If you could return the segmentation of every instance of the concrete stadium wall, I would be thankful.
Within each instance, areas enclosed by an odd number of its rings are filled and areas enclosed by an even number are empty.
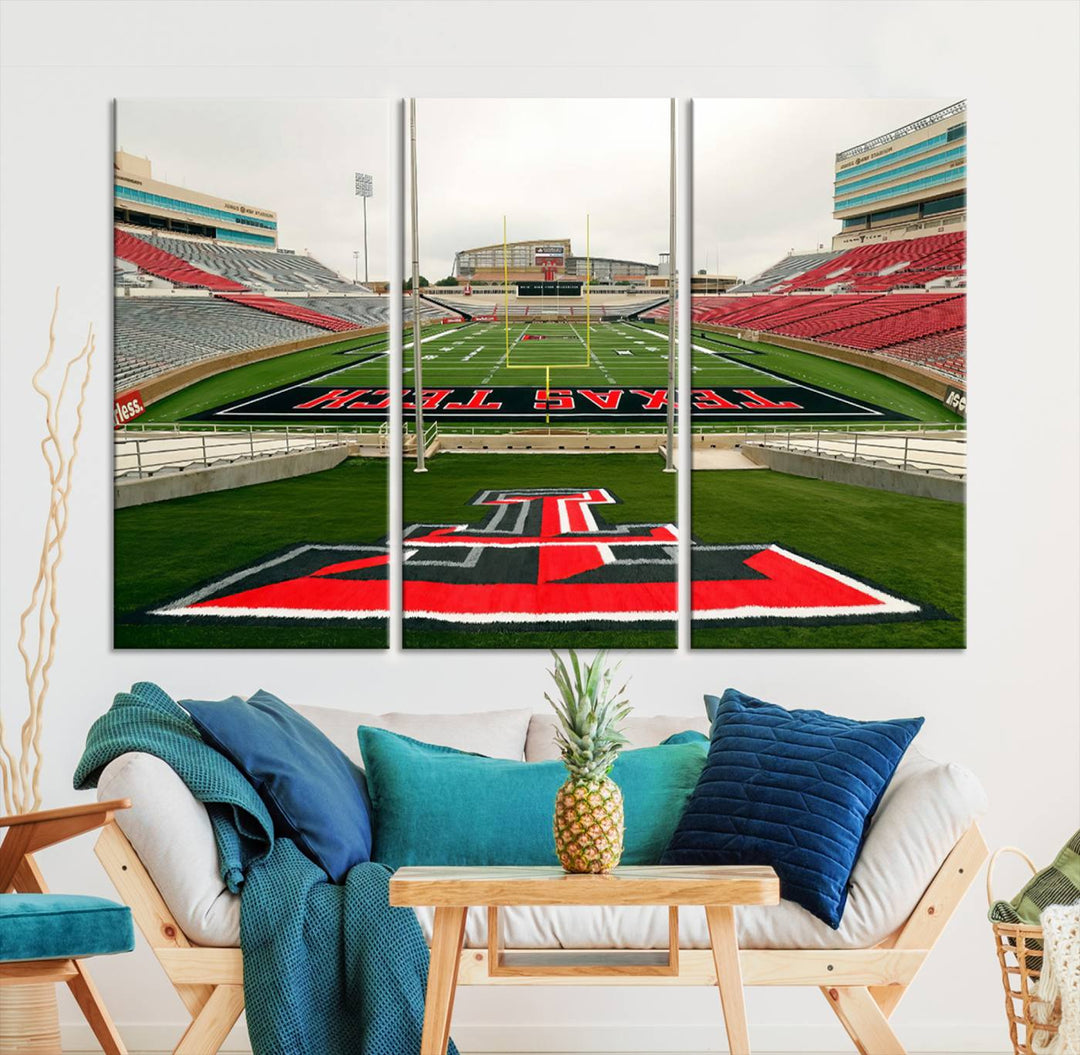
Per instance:
[[[966,488],[964,480],[948,477],[936,476],[890,467],[850,461],[808,453],[776,449],[753,444],[744,444],[740,449],[750,460],[774,470],[793,475],[826,481],[873,488],[907,495],[962,503],[966,501]]]
[[[801,351],[858,366],[897,380],[942,401],[950,388],[966,391],[966,382],[944,378],[920,368],[882,359],[869,353],[847,348],[760,331],[765,342],[789,349]],[[701,323],[694,323],[691,330],[701,330],[729,336],[748,332],[748,328],[732,327]]]
[[[114,506],[119,509],[182,497],[210,493],[301,476],[334,468],[350,455],[349,447],[341,446],[273,455],[267,457],[190,469],[139,479],[117,481],[114,486]]]
[[[144,404],[148,406],[199,381],[237,367],[356,337],[386,332],[389,327],[382,326],[330,333],[323,336],[247,350],[194,363],[165,373],[136,386],[141,393]]]
[[[662,434],[622,435],[579,434],[541,435],[515,434],[487,435],[474,435],[441,433],[434,446],[436,453],[506,451],[548,453],[601,452],[632,453],[653,453],[658,451],[664,438]]]

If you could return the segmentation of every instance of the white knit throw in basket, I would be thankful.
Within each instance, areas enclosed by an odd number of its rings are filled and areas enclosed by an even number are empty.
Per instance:
[[[1061,1017],[1057,1035],[1053,1036],[1038,1028],[1039,1010],[1034,1013],[1035,1022],[1031,1046],[1036,1055],[1080,1055],[1080,904],[1069,906],[1057,905],[1048,907],[1041,915],[1040,920],[1044,941],[1044,959],[1042,973],[1036,985],[1035,995],[1040,1002],[1039,1009],[1053,1007],[1059,999]]]

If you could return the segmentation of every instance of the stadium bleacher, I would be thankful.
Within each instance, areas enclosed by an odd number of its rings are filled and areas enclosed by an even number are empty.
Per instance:
[[[204,240],[190,240],[139,231],[138,240],[182,260],[199,270],[253,291],[300,292],[372,292],[366,287],[349,282],[311,257],[282,252],[245,248]],[[118,228],[117,233],[130,234]]]
[[[882,357],[925,367],[961,381],[966,380],[966,333],[963,329],[925,337],[890,346],[878,352]]]
[[[941,296],[926,295],[931,298],[912,309],[890,313],[825,335],[824,339],[831,343],[869,351],[878,351],[895,345],[936,335],[960,331],[965,328],[966,299],[963,295],[954,294]],[[920,296],[901,296],[889,300],[924,300]]]
[[[845,250],[788,256],[749,282],[734,286],[729,292],[736,294],[805,291],[821,291],[836,285],[844,285],[844,292],[885,292],[901,288],[923,288],[927,283],[943,278],[963,279],[966,248],[965,232],[952,232],[909,239],[870,243]]]
[[[769,325],[768,330],[790,336],[810,339],[823,338],[838,343],[840,333],[864,323],[912,311],[941,298],[938,294],[898,294],[893,296],[879,295],[858,295],[839,309],[793,321],[782,322],[775,326]]]
[[[790,255],[749,281],[732,287],[731,293],[750,293],[767,292],[777,285],[818,267],[839,255],[837,250],[827,252]]]
[[[326,331],[306,324],[249,308],[215,297],[118,297],[115,303],[114,330],[114,382],[118,390],[137,384],[172,369],[220,355],[318,336]]]
[[[808,340],[882,354],[958,378],[965,377],[966,297],[962,292],[928,293],[897,292],[888,294],[844,293],[821,295],[781,294],[746,296],[698,296],[693,299],[691,314],[693,321]],[[652,318],[666,318],[666,306],[646,314]]]
[[[314,297],[301,298],[285,297],[276,298],[288,303],[309,308],[324,315],[337,317],[348,321],[355,327],[367,327],[387,325],[391,322],[391,303],[389,297],[372,296]],[[421,299],[420,311],[422,318],[436,318],[449,313]],[[407,325],[411,315],[411,301],[406,297],[403,309],[403,319]]]
[[[966,236],[962,231],[900,240],[870,243],[839,252],[791,255],[750,281],[734,287],[725,295],[694,296],[691,308],[692,321],[763,332],[853,348],[914,364],[959,380],[965,378],[966,298],[961,290],[965,282]],[[647,313],[646,318],[666,319],[666,307]]]
[[[239,294],[219,293],[218,297],[255,309],[301,322],[321,329],[339,332],[357,329],[356,324],[343,318],[320,313],[304,306],[279,299],[251,293]]]

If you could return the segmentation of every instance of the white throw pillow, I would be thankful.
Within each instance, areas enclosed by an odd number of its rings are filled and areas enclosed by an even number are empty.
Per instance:
[[[656,746],[671,735],[688,730],[697,730],[708,736],[710,731],[709,719],[702,713],[694,716],[669,715],[633,716],[622,723],[622,728],[629,741],[628,748],[636,748]],[[529,762],[558,759],[560,754],[554,738],[557,725],[557,720],[552,712],[531,714],[525,745],[525,760]]]
[[[435,714],[399,713],[371,714],[309,706],[296,706],[296,710],[315,725],[358,766],[362,766],[356,731],[360,725],[386,730],[428,743],[481,754],[492,757],[519,761],[523,759],[526,735],[531,713],[528,709],[503,710],[457,714]]]

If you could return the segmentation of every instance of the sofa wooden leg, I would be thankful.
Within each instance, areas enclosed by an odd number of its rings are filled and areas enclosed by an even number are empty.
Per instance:
[[[194,1018],[174,1051],[174,1055],[215,1055],[244,1009],[244,998],[242,985],[217,985],[199,1013]]]
[[[893,1030],[878,1004],[866,987],[822,987],[823,993],[861,1055],[906,1055],[906,1050]]]
[[[81,961],[75,959],[74,963],[76,974],[68,980],[67,984],[86,1020],[106,1055],[127,1055],[126,1049],[111,1017],[101,998],[91,977]]]

